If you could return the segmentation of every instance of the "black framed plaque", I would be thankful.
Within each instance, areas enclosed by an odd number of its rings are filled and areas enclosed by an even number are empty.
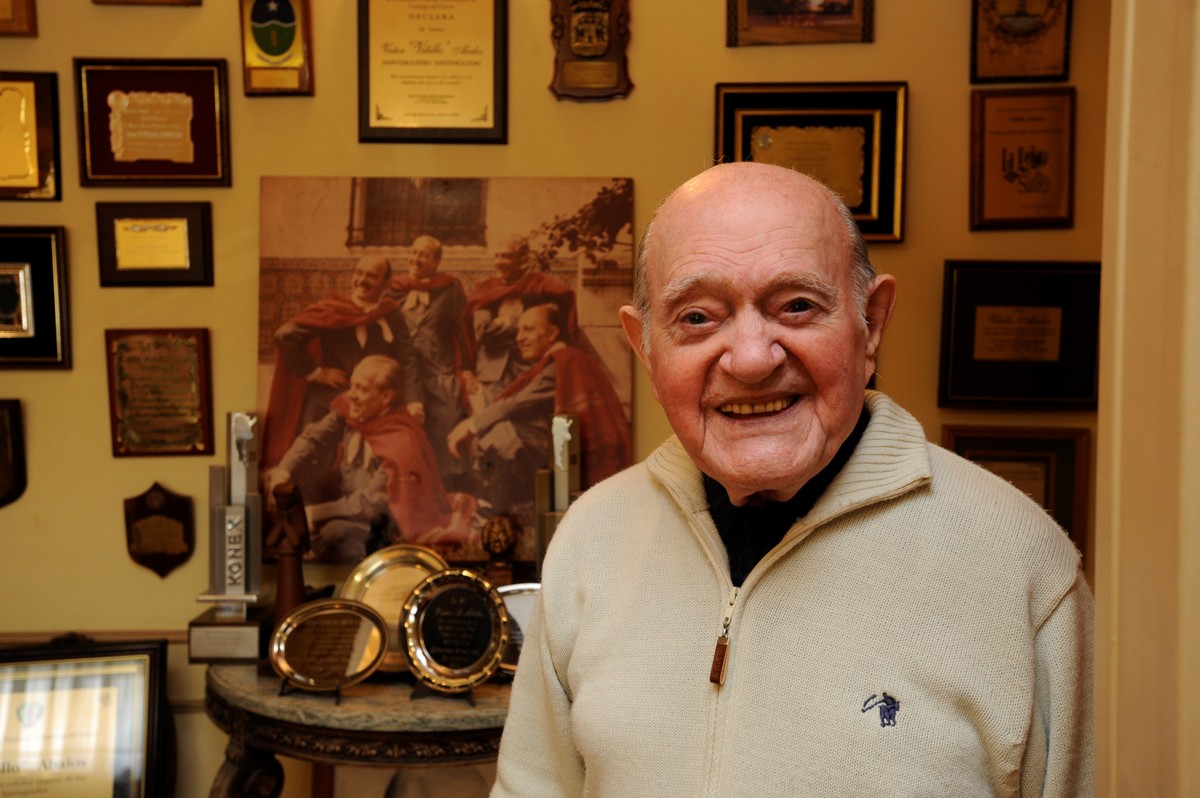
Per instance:
[[[445,693],[463,693],[490,678],[499,668],[509,636],[507,611],[504,600],[486,580],[470,569],[450,569],[427,577],[413,591],[401,612],[407,662],[418,681],[433,691]]]
[[[211,202],[153,203],[123,203],[97,202],[96,207],[97,237],[101,286],[212,286],[213,270],[211,235]]]
[[[945,267],[938,406],[1016,409],[1096,409],[1098,396],[1100,264],[1096,262],[1036,261],[946,261]]]
[[[908,90],[906,82],[885,83],[724,83],[716,85],[716,162],[754,161],[792,168],[816,178],[838,193],[851,211],[866,240],[896,243],[903,240],[906,123]]]
[[[65,240],[65,229],[61,227],[0,227],[0,368],[17,369],[40,368],[68,370],[71,366],[71,357]]]
[[[74,63],[81,180],[82,186],[231,186],[226,60],[222,59],[105,59],[75,58]]]

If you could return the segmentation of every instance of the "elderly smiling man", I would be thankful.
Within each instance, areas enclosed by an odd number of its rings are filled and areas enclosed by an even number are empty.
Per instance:
[[[895,279],[875,273],[851,215],[827,188],[790,170],[748,162],[713,167],[676,190],[661,206],[641,246],[634,306],[621,309],[624,327],[676,434],[646,459],[582,495],[563,520],[545,561],[540,598],[525,639],[499,759],[495,796],[681,796],[1064,796],[1091,794],[1092,601],[1074,547],[1043,510],[1006,482],[927,442],[919,422],[881,393],[865,391],[895,299]]]

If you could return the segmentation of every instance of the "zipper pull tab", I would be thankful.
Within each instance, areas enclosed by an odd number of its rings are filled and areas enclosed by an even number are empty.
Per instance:
[[[709,677],[710,682],[720,686],[724,684],[726,672],[729,638],[727,634],[722,634],[717,641]]]
[[[709,676],[710,682],[719,686],[724,684],[727,667],[727,657],[730,640],[729,631],[734,607],[739,591],[738,587],[732,587],[730,593],[726,608],[724,613],[721,633],[717,640]]]

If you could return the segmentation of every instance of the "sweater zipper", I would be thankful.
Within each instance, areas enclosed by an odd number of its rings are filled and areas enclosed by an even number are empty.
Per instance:
[[[739,588],[735,586],[730,589],[726,608],[724,613],[721,632],[717,640],[709,676],[710,682],[720,686],[724,685],[727,667],[728,650],[730,643],[729,631],[735,604],[739,594]]]

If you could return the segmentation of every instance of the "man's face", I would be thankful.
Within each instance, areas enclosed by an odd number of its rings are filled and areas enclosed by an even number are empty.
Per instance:
[[[429,239],[418,239],[410,249],[409,264],[409,273],[413,278],[421,280],[430,278],[437,272],[440,261],[437,253],[438,247],[437,243]]]
[[[528,251],[520,241],[512,241],[505,248],[496,253],[494,264],[497,272],[501,279],[507,282],[511,282],[521,277],[528,267],[527,260]]]
[[[833,206],[809,184],[769,171],[735,172],[741,179],[730,181],[730,171],[709,171],[674,196],[660,212],[649,254],[648,286],[650,299],[649,350],[639,353],[651,376],[653,392],[686,450],[702,471],[721,482],[738,505],[754,494],[777,500],[787,499],[831,460],[855,425],[894,294],[891,277],[881,277],[870,287],[867,311],[872,326],[863,325],[854,293],[847,235]],[[642,342],[638,315],[627,307],[621,318],[636,351]]]
[[[541,359],[558,338],[559,331],[557,326],[547,323],[543,313],[534,309],[526,311],[519,317],[517,327],[516,343],[522,359],[529,363],[533,363]]]
[[[379,301],[387,282],[388,265],[384,259],[361,261],[356,265],[351,284],[351,294],[354,299],[362,303],[374,303]]]
[[[348,394],[350,418],[357,421],[366,421],[383,414],[390,409],[394,399],[394,392],[381,386],[374,371],[360,365],[352,372]]]

